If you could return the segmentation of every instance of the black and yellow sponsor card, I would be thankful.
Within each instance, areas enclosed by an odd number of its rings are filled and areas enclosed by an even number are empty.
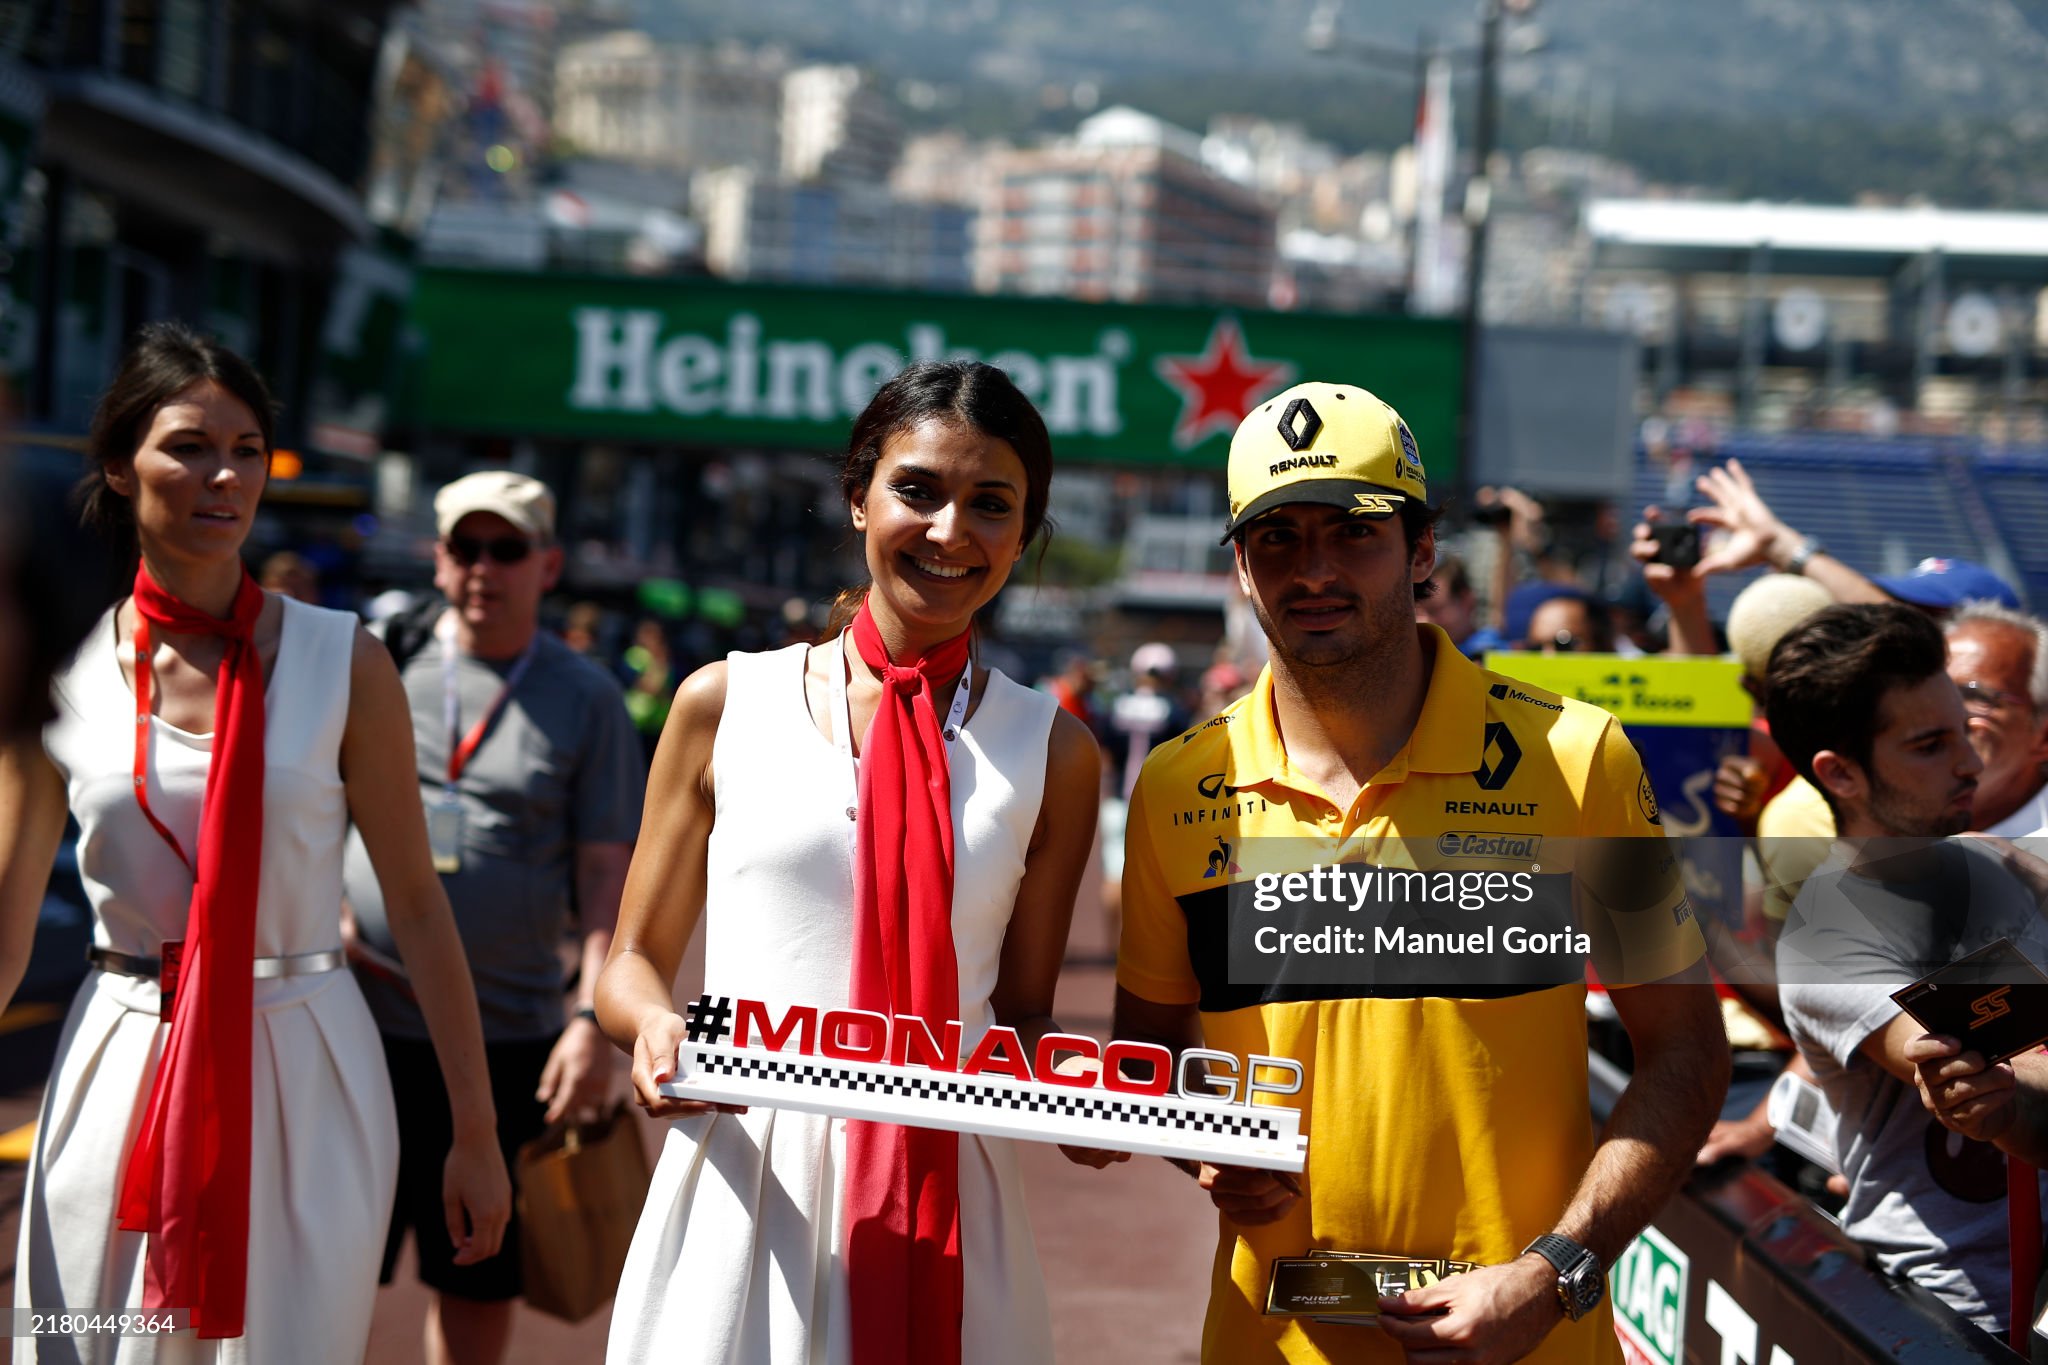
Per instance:
[[[1377,1299],[1432,1285],[1447,1275],[1474,1269],[1476,1263],[1436,1258],[1419,1258],[1395,1254],[1316,1250],[1297,1261],[1277,1260],[1267,1313],[1275,1315],[1306,1316],[1322,1322],[1350,1324],[1372,1321],[1378,1317]],[[1281,1266],[1292,1264],[1324,1267],[1333,1262],[1351,1268],[1348,1273],[1364,1283],[1366,1289],[1343,1307],[1275,1308],[1282,1285]],[[1289,1287],[1321,1283],[1306,1271],[1290,1271]],[[1312,1289],[1290,1301],[1312,1303],[1326,1292]]]
[[[1273,1261],[1266,1315],[1293,1317],[1329,1316],[1344,1320],[1377,1317],[1381,1288],[1374,1263],[1348,1257],[1316,1255],[1299,1258],[1280,1258]]]
[[[1965,1050],[1979,1052],[1991,1065],[2048,1041],[2048,975],[2044,975],[2009,939],[2002,938],[1955,961],[1893,994],[1900,1007],[1931,1032],[1960,1040]]]

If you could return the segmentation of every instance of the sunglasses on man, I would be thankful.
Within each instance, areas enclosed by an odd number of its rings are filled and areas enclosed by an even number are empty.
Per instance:
[[[527,558],[533,549],[532,542],[523,536],[511,535],[487,538],[455,534],[447,537],[444,542],[451,557],[463,567],[470,567],[486,556],[499,565],[515,565]]]
[[[1958,688],[1968,713],[1975,717],[1990,718],[2005,709],[2032,709],[2032,699],[2019,694],[1973,681],[1960,684]]]

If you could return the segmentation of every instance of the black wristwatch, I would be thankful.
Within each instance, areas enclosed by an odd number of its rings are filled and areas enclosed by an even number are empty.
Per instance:
[[[1605,1293],[1605,1278],[1599,1257],[1571,1239],[1555,1234],[1545,1234],[1535,1239],[1522,1254],[1536,1253],[1547,1261],[1557,1273],[1556,1289],[1559,1301],[1568,1318],[1576,1322],[1599,1306]]]

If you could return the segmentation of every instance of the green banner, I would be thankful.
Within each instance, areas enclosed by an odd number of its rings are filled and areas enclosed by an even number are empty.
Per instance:
[[[1608,1276],[1616,1327],[1629,1365],[1681,1365],[1687,1320],[1689,1256],[1655,1226],[1645,1228],[1620,1255]]]
[[[835,449],[874,390],[909,359],[973,357],[1004,368],[1041,409],[1062,459],[1103,463],[1221,467],[1231,433],[1247,411],[1291,382],[1312,379],[1357,383],[1391,402],[1408,420],[1438,495],[1454,483],[1463,345],[1458,323],[1439,319],[1268,313],[1212,307],[1092,304],[1040,299],[899,293],[702,280],[574,276],[437,269],[420,271],[410,314],[423,350],[411,376],[406,417],[431,430],[705,445]]]
[[[389,234],[375,245],[348,248],[337,263],[311,399],[310,443],[316,448],[359,458],[373,458],[380,450],[398,380],[402,338],[415,274],[403,241]]]

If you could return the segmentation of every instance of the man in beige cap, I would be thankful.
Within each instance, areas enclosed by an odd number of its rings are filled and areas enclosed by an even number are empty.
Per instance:
[[[541,598],[559,579],[564,555],[555,540],[555,498],[541,482],[507,470],[474,473],[443,487],[436,498],[435,582],[446,602],[407,647],[390,637],[409,697],[431,844],[467,951],[481,1009],[502,1147],[513,1170],[518,1147],[556,1118],[594,1119],[607,1109],[620,1075],[617,1055],[598,1030],[588,1001],[607,952],[640,815],[644,776],[640,746],[616,682],[539,625]],[[452,1140],[448,1109],[412,991],[391,969],[391,943],[375,878],[359,842],[352,839],[345,873],[364,991],[382,1032],[400,1114],[401,1170],[385,1266],[387,1281],[407,1228],[415,1234],[421,1280],[437,1291],[426,1325],[427,1360],[489,1365],[503,1358],[521,1282],[516,1214],[500,1256],[464,1265],[453,1255],[440,1205],[438,1173]],[[567,1023],[557,950],[574,916],[581,929],[581,975]]]
[[[1481,669],[1414,611],[1435,564],[1434,520],[1418,445],[1395,410],[1362,388],[1311,382],[1281,393],[1243,419],[1229,453],[1227,542],[1271,654],[1251,693],[1150,755],[1129,806],[1115,1036],[1299,1060],[1309,1149],[1303,1177],[1184,1161],[1223,1216],[1202,1348],[1205,1362],[1351,1361],[1438,1350],[1476,1361],[1619,1361],[1603,1293],[1607,1267],[1683,1180],[1725,1090],[1728,1060],[1694,925],[1636,752],[1608,713]],[[1248,892],[1341,867],[1362,880],[1367,867],[1430,869],[1430,877],[1529,870],[1539,847],[1549,906],[1568,919],[1575,892],[1594,931],[1635,934],[1629,973],[1603,971],[1635,1047],[1636,1073],[1597,1145],[1588,1119],[1584,949],[1547,962],[1383,948],[1379,930],[1415,911],[1383,903],[1336,919],[1371,930],[1368,955],[1239,956],[1273,920]],[[1477,1264],[1378,1303],[1377,1329],[1267,1313],[1276,1262],[1315,1249]],[[1527,931],[1527,905],[1457,911],[1460,927]],[[1585,847],[1630,845],[1635,876],[1599,875]]]

